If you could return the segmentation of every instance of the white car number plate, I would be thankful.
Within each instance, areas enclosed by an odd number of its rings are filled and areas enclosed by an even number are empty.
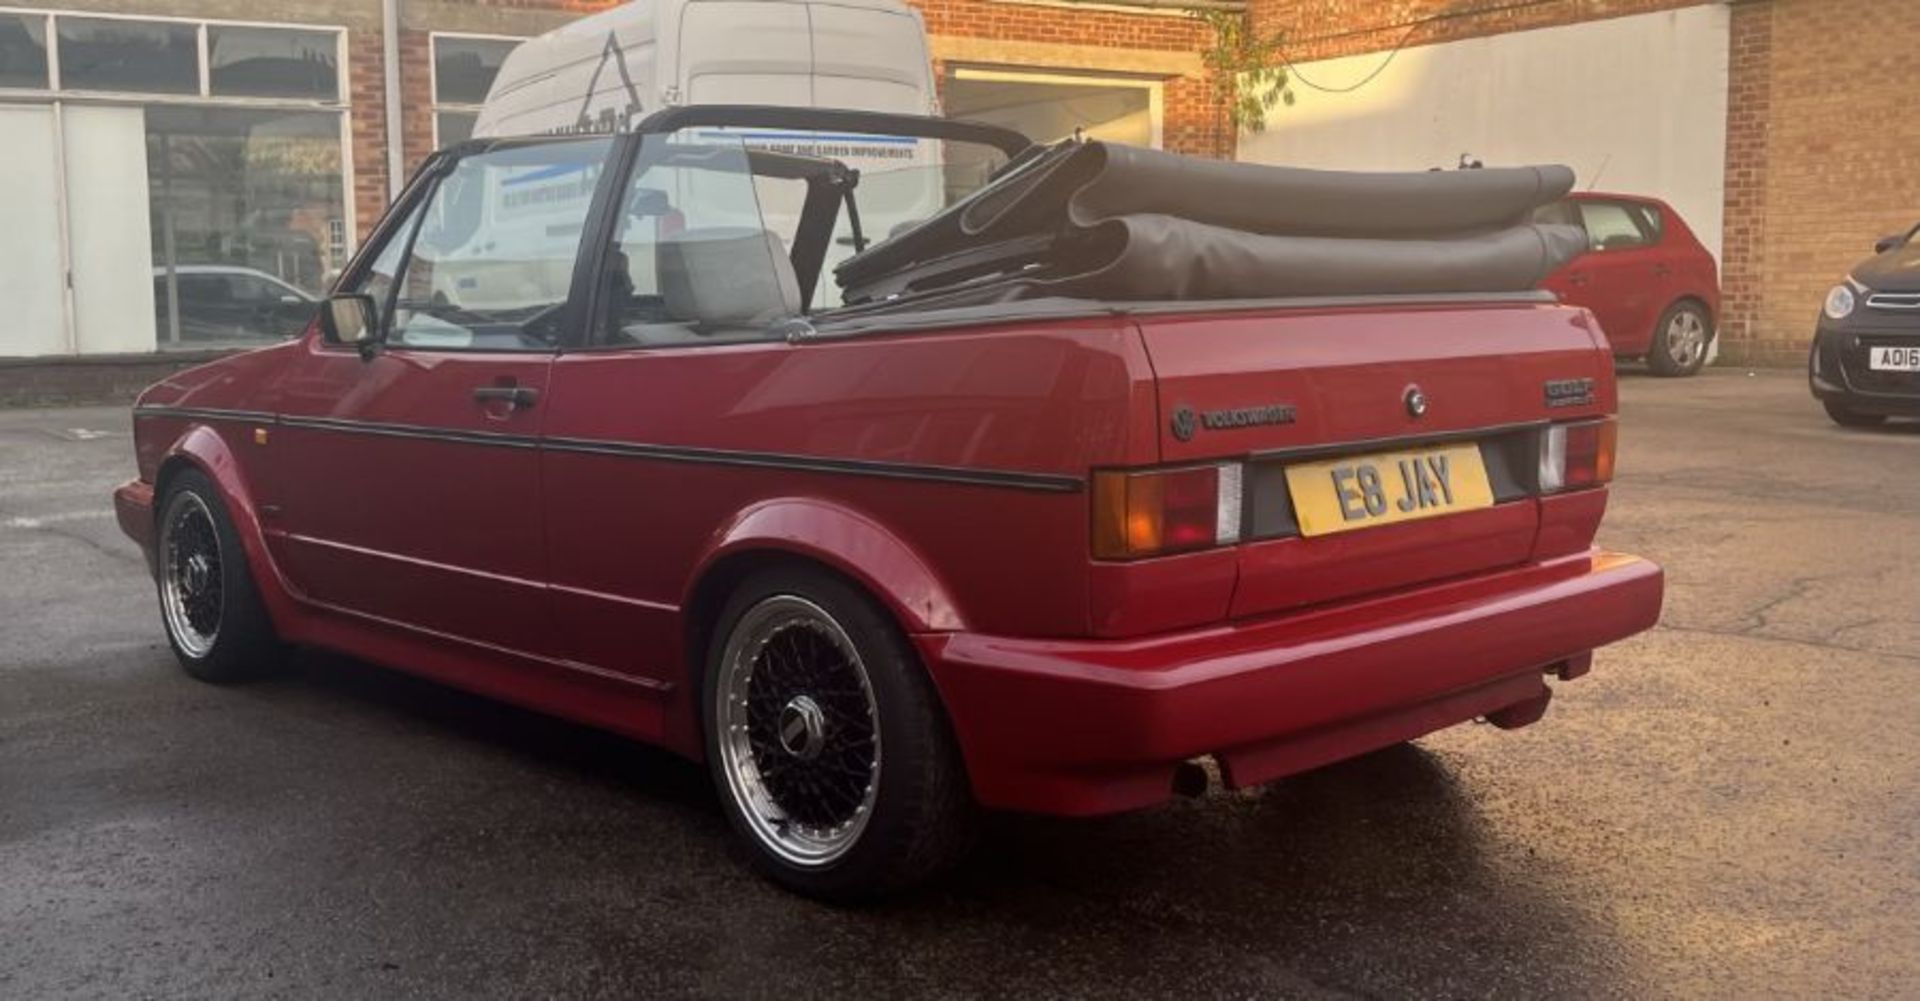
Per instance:
[[[1869,369],[1879,371],[1920,371],[1920,346],[1877,346],[1870,349]]]

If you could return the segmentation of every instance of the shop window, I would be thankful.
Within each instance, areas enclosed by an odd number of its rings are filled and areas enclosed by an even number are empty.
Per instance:
[[[0,13],[0,88],[46,89],[50,87],[46,35],[47,21],[44,15]]]
[[[169,94],[199,94],[199,68],[197,28],[190,24],[61,16],[57,20],[61,85],[64,89]]]
[[[519,40],[451,35],[436,35],[432,37],[435,146],[446,147],[470,138],[482,105],[507,56],[519,44]]]
[[[148,106],[145,117],[158,342],[164,348],[194,348],[289,337],[298,333],[312,314],[312,305],[343,262],[336,227],[345,214],[338,112],[222,107]]]
[[[217,25],[208,27],[209,82],[211,95],[274,98],[299,98],[333,101],[339,98],[337,37],[335,33]]]

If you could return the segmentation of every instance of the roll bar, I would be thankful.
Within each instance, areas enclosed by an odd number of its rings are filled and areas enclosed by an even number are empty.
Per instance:
[[[657,111],[642,119],[633,131],[641,133],[667,133],[690,127],[735,127],[789,129],[803,131],[835,131],[876,135],[891,135],[970,142],[990,146],[1002,151],[1011,162],[1034,145],[1030,138],[1016,130],[980,122],[915,115],[820,108],[714,104],[677,106]]]

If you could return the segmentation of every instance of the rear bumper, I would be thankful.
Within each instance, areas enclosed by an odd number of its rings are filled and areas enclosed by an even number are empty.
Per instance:
[[[155,526],[153,485],[135,478],[114,489],[113,498],[117,521],[123,533],[139,545],[145,555],[150,571],[154,566],[154,536]]]
[[[1637,557],[1595,552],[1333,607],[1141,639],[1120,641],[1012,639],[964,633],[921,635],[915,638],[950,712],[977,797],[989,807],[1068,815],[1100,814],[1146,806],[1169,798],[1178,764],[1203,753],[1217,756],[1230,786],[1260,784],[1488,714],[1505,726],[1532,722],[1547,705],[1546,671],[1570,678],[1585,672],[1593,649],[1650,628],[1658,619],[1664,586],[1661,568]]]

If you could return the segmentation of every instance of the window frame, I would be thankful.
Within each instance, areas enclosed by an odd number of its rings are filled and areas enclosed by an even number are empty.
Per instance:
[[[522,43],[529,40],[524,36],[463,32],[431,31],[429,35],[428,54],[430,121],[430,139],[434,150],[443,146],[440,130],[440,117],[443,112],[448,112],[477,115],[484,108],[484,103],[474,103],[443,101],[440,95],[438,47],[440,39],[492,41]]]
[[[123,103],[217,103],[225,105],[327,109],[342,112],[349,110],[351,69],[347,25],[329,22],[275,21],[28,7],[0,5],[0,13],[43,20],[47,41],[47,71],[45,87],[0,87],[0,97],[10,100],[26,98]],[[61,75],[57,23],[64,18],[139,22],[191,26],[196,33],[198,87],[187,93],[148,91],[77,90],[67,89]],[[328,98],[265,97],[216,95],[211,92],[208,27],[230,27],[293,31],[332,35],[335,47],[336,93]]]
[[[331,21],[257,20],[15,6],[0,3],[0,13],[40,20],[44,27],[47,65],[43,87],[0,87],[0,101],[52,105],[57,117],[63,105],[121,105],[272,109],[332,112],[339,140],[342,245],[350,262],[360,249],[355,148],[350,101],[353,68],[346,24]],[[196,29],[199,85],[194,93],[127,92],[66,89],[61,78],[57,21],[68,16],[99,20],[120,20],[194,25]],[[208,27],[238,27],[287,30],[330,34],[334,38],[337,93],[329,99],[222,96],[212,94]],[[157,331],[158,350],[166,350],[166,330]]]
[[[344,59],[344,31],[321,26],[312,26],[296,23],[257,24],[219,20],[213,21],[204,20],[199,23],[200,51],[201,97],[216,101],[262,101],[299,103],[310,102],[349,101],[350,83],[344,78],[348,71]],[[247,95],[215,93],[213,88],[214,58],[213,34],[216,30],[233,30],[278,31],[308,35],[332,35],[335,46],[334,67],[334,93],[332,97],[284,95]]]
[[[1659,231],[1649,232],[1651,224],[1646,215],[1649,208],[1636,200],[1608,197],[1579,198],[1575,203],[1580,207],[1581,228],[1587,233],[1590,253],[1611,254],[1652,249],[1659,243]],[[1592,228],[1588,226],[1586,218],[1586,207],[1591,205],[1605,205],[1619,210],[1639,235],[1642,242],[1632,246],[1609,249],[1593,244]]]
[[[592,280],[599,272],[606,247],[592,235],[609,229],[615,186],[611,180],[626,177],[623,164],[631,164],[631,135],[588,134],[471,141],[429,155],[342,272],[329,295],[358,290],[390,240],[403,236],[402,262],[384,302],[376,303],[378,328],[371,350],[417,353],[498,356],[554,355],[583,345],[587,335],[583,322],[589,308]],[[535,348],[505,348],[413,345],[391,342],[394,307],[412,261],[413,246],[423,224],[401,233],[415,211],[427,208],[442,182],[463,159],[500,150],[553,146],[598,141],[608,142],[609,148],[583,221],[559,321],[562,335],[554,344]],[[316,329],[311,335],[321,349],[360,353],[363,345],[328,343]]]
[[[676,106],[652,113],[629,132],[471,140],[433,153],[424,161],[342,272],[330,294],[358,286],[398,227],[460,158],[496,149],[611,138],[610,149],[582,227],[583,248],[577,252],[566,305],[570,311],[560,341],[552,349],[556,354],[685,350],[686,346],[594,345],[592,323],[600,312],[599,281],[618,221],[618,205],[647,138],[703,126],[794,128],[821,131],[855,131],[982,143],[999,148],[1009,158],[1002,171],[1012,170],[1043,150],[1017,131],[996,126],[937,117],[847,110],[743,105]],[[403,350],[479,354],[531,354],[544,352],[505,352],[491,349],[410,347]],[[788,341],[725,342],[699,348],[756,348],[792,342]],[[380,315],[381,329],[373,350],[391,350],[386,341],[391,309]],[[358,345],[331,345],[321,342],[323,347],[359,352]],[[824,237],[830,238],[832,218],[828,218]]]

